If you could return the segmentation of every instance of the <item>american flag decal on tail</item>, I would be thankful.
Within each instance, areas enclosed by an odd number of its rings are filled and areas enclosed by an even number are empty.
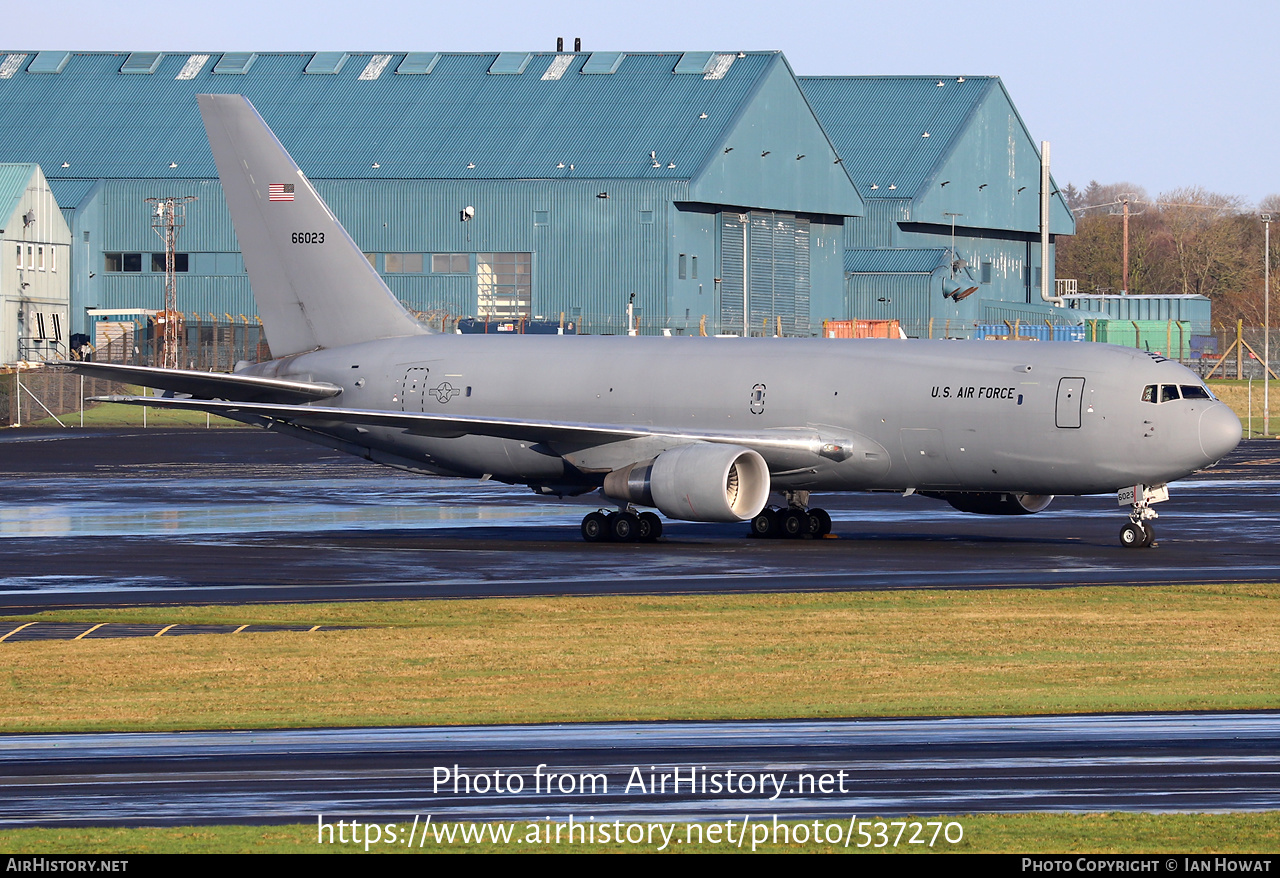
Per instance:
[[[295,184],[291,183],[270,183],[268,186],[268,200],[274,202],[290,202],[294,200],[294,194]]]

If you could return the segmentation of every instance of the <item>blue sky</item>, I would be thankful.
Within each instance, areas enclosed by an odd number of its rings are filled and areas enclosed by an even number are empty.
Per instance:
[[[1253,203],[1280,190],[1280,101],[1276,94],[1280,70],[1280,2],[1225,0],[1216,3],[1127,0],[1044,3],[991,0],[815,3],[808,0],[675,3],[631,0],[619,2],[465,0],[455,3],[391,0],[372,2],[225,0],[206,2],[131,0],[109,4],[82,0],[47,0],[5,12],[6,49],[271,51],[465,51],[552,50],[557,36],[582,37],[584,50],[782,50],[798,75],[1001,75],[1035,140],[1051,140],[1054,175],[1060,185],[1129,181],[1155,195],[1180,186],[1199,186]]]

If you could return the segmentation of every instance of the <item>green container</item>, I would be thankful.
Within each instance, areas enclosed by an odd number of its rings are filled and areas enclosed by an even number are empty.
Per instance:
[[[1107,319],[1086,321],[1086,340],[1135,348],[1178,359],[1188,359],[1191,355],[1191,323],[1187,321],[1141,320],[1132,321],[1128,320]]]

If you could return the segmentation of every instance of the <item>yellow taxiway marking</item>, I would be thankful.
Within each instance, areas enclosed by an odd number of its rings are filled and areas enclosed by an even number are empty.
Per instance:
[[[87,635],[100,628],[107,623],[98,623],[79,635],[72,639],[79,640],[85,638]]]
[[[173,627],[175,627],[176,623],[164,627],[158,632],[153,636],[158,638],[168,631]]]
[[[250,626],[247,623],[246,625],[241,625],[232,633],[237,634],[241,632]]]
[[[323,626],[320,625],[316,625],[314,626],[308,630],[308,633],[312,633],[318,630]]]
[[[32,625],[37,624],[34,622],[28,622],[12,630],[0,638],[0,642],[2,642],[11,636]]]

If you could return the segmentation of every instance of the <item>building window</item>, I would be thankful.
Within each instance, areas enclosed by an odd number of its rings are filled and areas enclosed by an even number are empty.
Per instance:
[[[477,253],[476,260],[478,316],[485,319],[508,319],[532,316],[531,301],[531,253]]]
[[[687,275],[686,270],[686,260],[687,258],[685,254],[679,254],[678,259],[678,278],[682,280],[686,279]]]
[[[50,249],[50,271],[56,272],[57,261],[56,259],[57,247],[53,245]]]
[[[35,267],[34,252],[34,245],[27,245],[27,268],[32,271]]]
[[[549,211],[543,210],[534,210],[534,226],[545,226],[549,224]]]
[[[422,273],[424,263],[423,254],[417,253],[399,254],[389,253],[384,256],[385,273]]]
[[[365,253],[364,255],[368,262],[373,267],[376,272],[377,269],[377,254],[373,253]]]
[[[651,210],[641,210],[639,213],[639,222],[642,224],[654,224],[654,212]]]
[[[451,273],[456,274],[471,273],[471,263],[470,254],[433,254],[431,261],[431,273]]]
[[[41,245],[38,249],[38,270],[43,271],[45,270],[45,248]]]
[[[696,255],[691,257],[691,275],[692,279],[698,279],[698,258]]]
[[[981,265],[981,284],[990,284],[992,281],[992,262],[983,262]]]
[[[189,272],[189,254],[185,253],[175,253],[174,257],[175,273],[185,273]],[[164,253],[153,253],[151,256],[151,271],[163,273],[166,269],[166,259]]]
[[[108,272],[142,272],[142,253],[104,253],[104,270]]]

